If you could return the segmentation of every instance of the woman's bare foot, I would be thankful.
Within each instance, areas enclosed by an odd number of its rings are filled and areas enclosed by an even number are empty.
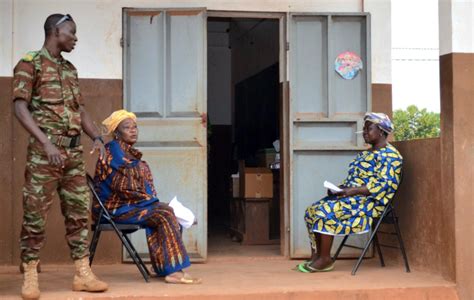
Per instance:
[[[319,257],[316,259],[311,261],[308,265],[315,269],[321,270],[326,268],[332,265],[334,262],[331,257]]]
[[[320,257],[319,253],[315,252],[313,253],[312,253],[310,261],[312,262],[315,261],[320,258]]]
[[[192,277],[188,274],[182,271],[180,271],[167,275],[165,278],[165,282],[169,283],[178,284],[197,284],[201,283],[202,280],[199,278],[194,278]]]

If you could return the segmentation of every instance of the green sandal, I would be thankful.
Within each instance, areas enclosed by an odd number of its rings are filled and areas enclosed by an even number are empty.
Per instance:
[[[325,268],[321,269],[318,269],[311,266],[307,263],[302,263],[298,265],[298,269],[300,272],[307,273],[326,272],[332,271],[334,268],[334,263],[331,264]]]

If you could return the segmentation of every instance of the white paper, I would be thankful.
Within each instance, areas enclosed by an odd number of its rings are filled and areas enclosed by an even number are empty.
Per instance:
[[[339,188],[339,187],[328,181],[324,181],[323,186],[324,184],[324,187],[330,190],[330,191],[335,193],[336,192],[340,192],[343,190]]]
[[[191,227],[195,222],[195,217],[193,213],[190,209],[185,207],[183,204],[178,201],[176,195],[169,203],[168,205],[173,208],[174,213],[178,221],[178,223],[187,229]]]

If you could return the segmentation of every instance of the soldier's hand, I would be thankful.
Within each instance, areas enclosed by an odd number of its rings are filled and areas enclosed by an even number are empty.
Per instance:
[[[50,165],[64,167],[64,161],[59,150],[50,142],[49,141],[45,144],[44,145],[44,149],[47,155],[48,159]]]
[[[104,143],[102,139],[103,138],[96,138],[93,143],[93,147],[90,153],[92,154],[93,153],[97,151],[99,154],[99,159],[101,160],[104,158],[105,154],[105,150]]]

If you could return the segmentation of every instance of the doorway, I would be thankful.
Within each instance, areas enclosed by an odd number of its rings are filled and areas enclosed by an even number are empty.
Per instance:
[[[281,140],[281,122],[280,59],[281,55],[280,22],[279,18],[245,17],[221,15],[217,17],[211,15],[207,21],[207,58],[208,161],[208,255],[231,256],[281,256],[280,228],[283,221],[281,217],[280,180],[279,160],[280,154],[275,147]],[[259,186],[271,194],[245,195],[245,188],[237,187],[243,184],[241,178],[247,170],[259,172],[265,180],[257,183],[266,187]]]
[[[219,237],[219,227],[226,234],[233,225],[231,221],[239,220],[231,211],[234,198],[230,192],[231,175],[236,173],[239,159],[246,162],[246,167],[259,166],[257,154],[266,159],[273,148],[269,142],[279,137],[281,146],[281,166],[278,184],[270,184],[281,190],[268,197],[256,196],[253,205],[267,205],[267,209],[255,209],[266,214],[256,214],[252,219],[265,224],[269,241],[271,228],[280,227],[280,251],[275,247],[276,253],[293,258],[307,257],[309,253],[306,229],[301,213],[317,196],[326,194],[324,187],[317,183],[327,180],[339,183],[351,158],[358,152],[364,149],[361,136],[355,138],[355,132],[361,131],[363,113],[371,110],[370,14],[362,13],[349,14],[285,13],[211,11],[201,8],[166,8],[158,9],[124,8],[124,107],[136,113],[141,134],[137,147],[144,153],[160,188],[159,199],[171,199],[176,195],[194,212],[199,222],[184,233],[183,239],[193,261],[205,261],[207,257],[208,239]],[[345,80],[334,71],[334,59],[347,51],[357,54],[364,63],[363,71],[353,80]],[[280,195],[280,220],[272,223],[268,203],[260,203],[265,199],[274,199],[273,195]],[[131,237],[138,242],[139,253],[147,254],[146,239],[138,234]],[[275,126],[274,119],[279,130],[273,136],[267,125]],[[272,118],[271,108],[276,104],[279,117]],[[256,177],[263,178],[264,172],[259,171],[251,173]],[[239,243],[233,242],[230,248],[234,250]]]

